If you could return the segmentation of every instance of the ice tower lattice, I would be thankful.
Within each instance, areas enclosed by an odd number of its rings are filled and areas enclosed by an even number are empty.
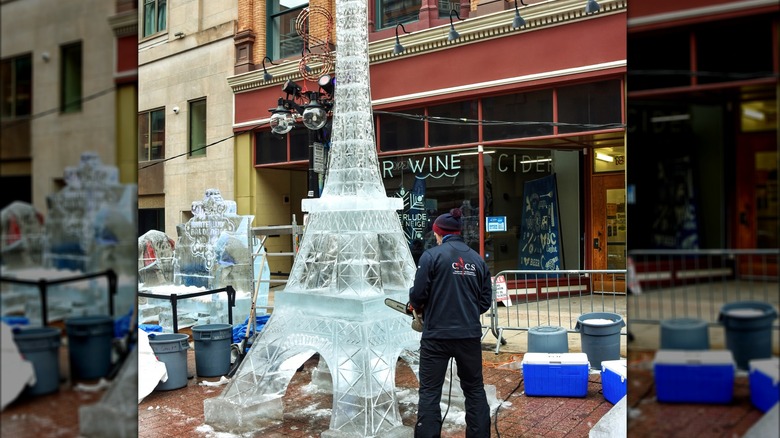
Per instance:
[[[395,390],[395,372],[397,360],[405,350],[418,350],[420,334],[410,329],[410,319],[384,306],[384,299],[390,297],[405,302],[415,273],[415,266],[396,211],[403,207],[401,198],[388,198],[380,176],[374,137],[369,80],[367,6],[366,0],[336,0],[336,32],[337,36],[335,104],[328,173],[321,198],[303,200],[303,209],[309,213],[308,223],[285,290],[276,294],[273,313],[231,381],[219,396],[204,402],[206,423],[217,429],[237,433],[256,431],[282,418],[282,397],[297,368],[317,351],[332,377],[333,407],[329,430],[321,434],[327,437],[376,437],[411,436],[411,429],[402,425]]]

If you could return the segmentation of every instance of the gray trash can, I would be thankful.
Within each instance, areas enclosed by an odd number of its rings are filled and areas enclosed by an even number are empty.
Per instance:
[[[192,326],[192,334],[194,342],[196,372],[197,376],[210,377],[226,375],[230,369],[232,334],[232,326],[229,324],[207,324]]]
[[[621,329],[626,325],[623,319],[619,314],[604,312],[596,312],[579,315],[575,328],[580,334],[582,351],[587,354],[591,368],[596,369],[601,369],[601,362],[609,360],[620,360],[620,335]]]
[[[154,390],[169,390],[178,389],[186,386],[188,374],[187,363],[187,351],[189,347],[188,339],[188,335],[184,334],[149,334],[149,342],[152,349],[158,359],[165,364],[168,378],[165,382],[160,381]]]
[[[693,318],[664,319],[660,323],[660,345],[662,350],[708,350],[709,346],[708,325],[704,320]]]
[[[35,373],[36,383],[32,386],[27,386],[24,391],[25,394],[34,395],[48,394],[58,390],[60,381],[59,354],[61,339],[61,333],[59,329],[54,327],[41,327],[39,328],[26,328],[14,333],[13,339],[24,359],[31,362]]]
[[[723,304],[719,316],[719,322],[725,327],[726,346],[732,353],[738,368],[747,370],[751,359],[771,358],[772,354],[772,321],[778,317],[777,311],[771,304],[757,301],[742,301]]]
[[[86,316],[76,317],[65,320],[66,331],[68,340],[69,361],[71,377],[76,380],[82,379],[86,380],[97,379],[108,375],[111,368],[111,355],[114,330],[114,322],[112,317],[103,315]]]
[[[568,334],[565,328],[557,326],[539,326],[529,329],[528,338],[528,352],[551,353],[568,353]]]

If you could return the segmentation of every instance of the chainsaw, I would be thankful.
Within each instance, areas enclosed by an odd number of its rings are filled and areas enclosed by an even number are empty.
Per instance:
[[[390,308],[404,314],[412,316],[413,318],[411,328],[416,331],[422,332],[423,327],[423,323],[422,314],[417,312],[409,303],[404,303],[388,298],[386,298],[384,302]]]

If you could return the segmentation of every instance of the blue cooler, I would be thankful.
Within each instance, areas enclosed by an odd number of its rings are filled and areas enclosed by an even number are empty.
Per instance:
[[[617,404],[627,393],[627,363],[626,359],[602,361],[601,366],[601,373],[602,391],[606,400],[613,404]]]
[[[731,403],[733,396],[735,370],[736,366],[730,350],[711,350],[707,351],[697,350],[658,350],[654,360],[654,372],[657,400],[661,402],[678,403],[701,403],[724,404]]]
[[[771,409],[779,400],[780,389],[778,385],[778,380],[780,380],[780,358],[776,357],[766,359],[753,359],[749,361],[749,379],[751,402],[758,409],[765,413]]]
[[[521,362],[525,388],[525,394],[529,396],[546,396],[583,397],[587,395],[589,364],[586,353],[526,353]]]

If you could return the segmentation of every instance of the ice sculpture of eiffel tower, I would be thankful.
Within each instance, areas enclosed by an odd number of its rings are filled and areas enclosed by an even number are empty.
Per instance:
[[[402,425],[395,392],[395,370],[397,361],[404,351],[415,351],[419,346],[419,334],[410,329],[411,319],[386,307],[383,300],[389,297],[406,303],[414,275],[415,266],[396,211],[402,208],[402,199],[387,197],[380,175],[375,144],[370,98],[367,23],[367,2],[363,0],[336,0],[337,34],[335,103],[329,168],[321,198],[303,200],[303,210],[309,212],[308,222],[286,288],[275,296],[274,311],[233,378],[220,395],[204,402],[205,422],[217,430],[239,433],[255,431],[281,419],[283,414],[282,397],[293,374],[316,351],[325,362],[332,377],[333,405],[329,430],[322,433],[322,437],[379,437],[412,436],[412,429]]]

